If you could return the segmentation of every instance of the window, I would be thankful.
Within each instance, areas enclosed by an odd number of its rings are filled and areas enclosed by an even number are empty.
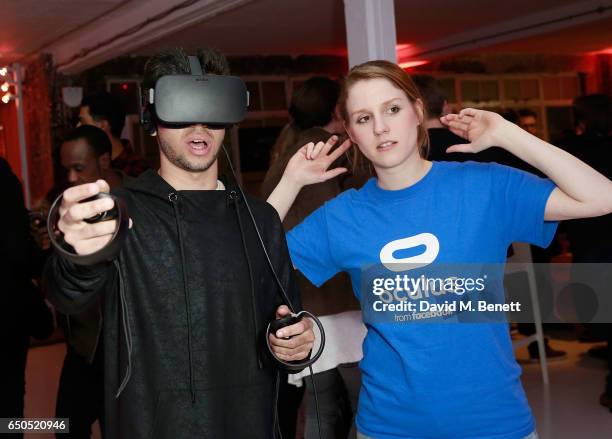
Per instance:
[[[499,100],[499,83],[495,80],[460,80],[461,88],[461,100],[465,102],[471,102],[475,103],[497,101]]]
[[[578,75],[574,73],[552,75],[534,74],[513,75],[515,74],[498,75],[493,79],[492,75],[435,75],[447,95],[454,112],[468,106],[498,111],[505,109],[517,109],[528,108],[538,113],[539,133],[544,139],[553,141],[558,140],[560,135],[573,128],[572,115],[572,100],[580,94]]]

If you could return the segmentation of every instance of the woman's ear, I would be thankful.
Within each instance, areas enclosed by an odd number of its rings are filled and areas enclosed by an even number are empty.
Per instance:
[[[424,122],[424,106],[422,100],[419,98],[417,98],[414,103],[414,107],[418,117],[419,121],[419,125],[422,125]]]

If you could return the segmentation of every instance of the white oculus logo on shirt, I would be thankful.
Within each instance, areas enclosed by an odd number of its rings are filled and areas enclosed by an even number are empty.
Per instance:
[[[385,245],[380,252],[380,261],[388,270],[399,272],[419,268],[428,265],[434,261],[439,253],[439,242],[436,236],[430,233],[423,233],[409,237],[392,241]],[[418,255],[402,258],[395,258],[394,253],[398,251],[414,248],[420,246],[425,246],[424,252]]]

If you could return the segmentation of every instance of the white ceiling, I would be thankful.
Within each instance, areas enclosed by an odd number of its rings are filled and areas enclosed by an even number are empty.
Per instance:
[[[217,17],[198,23],[135,51],[140,54],[150,54],[162,46],[180,46],[193,49],[206,45],[217,47],[229,54],[238,55],[267,54],[346,54],[346,37],[343,0],[258,0]],[[557,11],[566,6],[593,3],[573,0],[517,0],[492,2],[488,0],[395,0],[395,6],[397,39],[399,44],[411,44],[418,48],[439,40],[442,45],[446,37],[492,26],[493,34],[497,23],[505,23],[509,20],[540,13],[543,21],[547,19],[546,11]],[[601,32],[583,32],[582,44],[572,44],[573,32],[568,28],[554,34],[553,39],[559,43],[544,49],[547,54],[551,49],[561,53],[581,53],[612,45],[611,27],[609,19]],[[520,44],[515,47],[509,44],[506,49],[531,52],[533,46]],[[598,3],[612,3],[603,1]]]
[[[604,51],[609,54],[612,54],[612,16],[605,19],[576,26],[570,28],[533,37],[521,39],[507,43],[492,46],[485,49],[485,51],[510,52],[553,53],[585,54]]]
[[[17,60],[29,54],[34,53],[47,46],[63,35],[69,36],[69,34],[88,24],[100,19],[114,10],[126,6],[131,0],[0,0],[0,63],[9,63]]]
[[[127,54],[149,54],[163,46],[179,45],[191,49],[204,46],[216,47],[230,55],[281,54],[346,54],[344,0],[192,0],[180,19],[152,22],[141,33],[128,36],[97,52],[90,49],[173,6],[181,6],[186,0],[0,0],[0,64],[8,63],[41,51],[50,51],[67,64],[73,63],[75,72],[117,56]],[[410,51],[417,54],[427,51],[426,57],[444,56],[472,51],[525,52],[580,54],[612,48],[612,10],[601,16],[589,16],[587,25],[584,18],[564,21],[545,27],[535,25],[516,33],[506,32],[530,24],[540,23],[583,10],[593,5],[612,6],[612,0],[517,0],[492,2],[488,0],[395,0],[397,43],[411,45]],[[80,52],[87,52],[88,61],[78,62]],[[489,38],[500,32],[505,34],[503,38]],[[439,51],[444,47],[452,47],[452,50]],[[470,41],[481,41],[473,44],[461,44]]]

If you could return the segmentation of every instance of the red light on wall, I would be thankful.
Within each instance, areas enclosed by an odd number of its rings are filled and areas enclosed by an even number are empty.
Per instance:
[[[396,44],[396,56],[399,62],[409,59],[413,56],[413,54],[417,52],[416,47],[411,43],[404,43],[400,44]]]
[[[126,90],[128,90],[128,85],[127,83],[123,83],[121,86],[121,89],[125,91]]]
[[[413,47],[413,44],[407,43],[409,44],[397,44],[396,47],[396,51],[402,51],[410,48]]]
[[[592,52],[592,54],[598,55],[603,54],[612,55],[612,47],[610,47],[597,51]]]
[[[399,64],[400,68],[407,69],[427,64],[430,61],[426,60],[417,60],[413,61],[409,61],[405,62]]]

